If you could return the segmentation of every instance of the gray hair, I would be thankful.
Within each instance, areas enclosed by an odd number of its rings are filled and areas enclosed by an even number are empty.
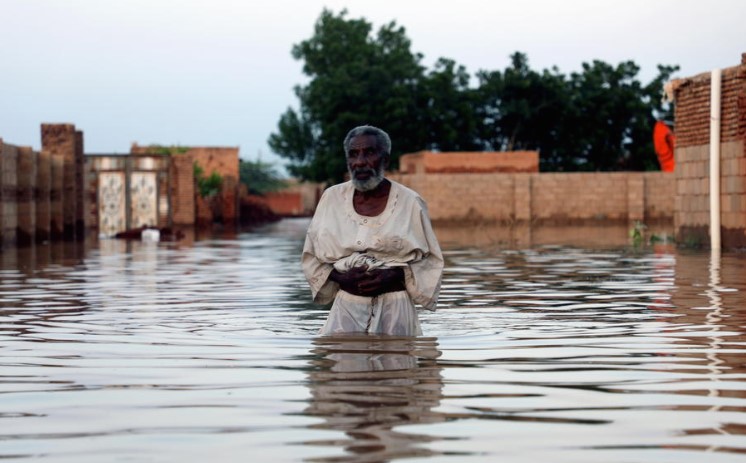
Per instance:
[[[390,155],[391,151],[391,141],[389,135],[383,130],[373,126],[366,125],[356,127],[349,131],[344,140],[343,144],[345,155],[347,156],[351,140],[357,136],[366,135],[374,136],[376,139],[377,146],[383,151],[384,155]]]

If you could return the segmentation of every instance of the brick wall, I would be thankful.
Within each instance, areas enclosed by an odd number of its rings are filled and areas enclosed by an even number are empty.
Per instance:
[[[83,205],[78,206],[78,201],[82,198],[83,158],[82,133],[75,130],[74,124],[41,124],[42,149],[49,152],[53,158],[57,157],[61,158],[62,180],[60,187],[60,199],[62,206],[62,217],[55,217],[55,223],[61,222],[61,232],[65,239],[74,239],[76,235],[76,229],[82,231]],[[55,164],[53,160],[53,172],[55,169]]]
[[[219,216],[224,224],[237,224],[239,211],[238,206],[239,160],[239,149],[235,147],[190,147],[186,154],[193,156],[194,160],[204,171],[204,176],[209,176],[214,172],[220,175],[223,180],[218,200],[210,202],[219,210]],[[197,222],[204,223],[203,219]]]
[[[170,193],[171,197],[172,217],[173,223],[178,225],[191,224],[195,224],[195,194],[193,168],[194,160],[193,156],[186,154],[171,156],[171,163],[169,173],[171,185],[171,189]]]
[[[674,81],[675,104],[675,131],[677,148],[709,144],[710,130],[710,91],[711,73],[704,73],[693,77]],[[742,65],[722,70],[721,95],[721,141],[726,142],[742,139],[746,128],[746,120],[741,113],[744,103],[744,78],[746,78],[746,66]]]
[[[4,143],[0,138],[0,249],[12,246],[16,244],[17,220],[17,169],[18,147]]]
[[[627,222],[635,220],[646,221],[669,221],[673,218],[675,182],[674,175],[661,172],[621,172],[617,173],[571,173],[509,174],[499,173],[481,174],[456,173],[450,174],[390,174],[389,177],[419,192],[427,202],[432,220],[436,222],[528,222],[539,224],[565,224]]]
[[[85,161],[84,160],[84,139],[82,131],[76,130],[75,135],[74,171],[75,185],[75,204],[74,221],[75,235],[78,240],[82,240],[85,235],[85,205],[84,182],[85,175],[84,170]]]
[[[417,173],[462,173],[466,172],[475,173],[504,172],[539,172],[539,156],[537,151],[489,152],[435,152],[423,151],[400,156],[400,172],[412,174]]]
[[[50,160],[50,171],[51,175],[50,184],[50,239],[58,240],[64,237],[64,212],[63,208],[64,182],[64,160],[61,155],[48,152]]]
[[[36,221],[36,203],[34,195],[36,185],[38,153],[33,152],[32,147],[18,147],[17,172],[17,240],[19,245],[28,245],[35,241]]]
[[[674,81],[676,147],[675,151],[676,169],[676,197],[674,223],[678,240],[685,243],[709,245],[710,208],[709,203],[710,100],[711,74],[707,73]],[[746,54],[743,55],[741,65],[722,70],[721,99],[720,194],[722,247],[727,248],[746,247]]]
[[[51,181],[51,158],[49,153],[45,151],[38,152],[37,158],[35,190],[34,195],[35,201],[36,215],[35,226],[36,224],[35,239],[38,242],[43,242],[50,239],[51,225],[51,210],[50,203]]]
[[[300,192],[296,191],[280,191],[266,194],[263,199],[265,204],[276,214],[280,216],[295,216],[304,215],[303,198]]]
[[[204,174],[209,177],[214,171],[224,178],[231,177],[237,181],[239,178],[239,148],[235,147],[190,147],[186,154],[191,155],[198,164],[204,170]]]

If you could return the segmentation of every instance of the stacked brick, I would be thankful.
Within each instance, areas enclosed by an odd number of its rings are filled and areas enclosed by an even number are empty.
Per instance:
[[[674,223],[679,241],[694,244],[709,244],[710,203],[709,195],[710,117],[710,98],[711,76],[707,73],[674,81],[676,147],[675,151],[676,167],[676,197]],[[721,95],[720,197],[722,246],[726,248],[746,247],[746,54],[743,54],[741,65],[722,70]]]

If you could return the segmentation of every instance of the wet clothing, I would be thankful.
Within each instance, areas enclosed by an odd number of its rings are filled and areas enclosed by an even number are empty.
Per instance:
[[[421,334],[415,303],[429,310],[435,310],[440,289],[443,266],[443,257],[431,225],[424,200],[412,190],[392,180],[387,206],[382,213],[374,217],[363,216],[356,212],[353,205],[354,186],[349,182],[336,185],[326,190],[320,201],[307,233],[302,258],[302,269],[309,283],[314,301],[321,304],[333,303],[329,316],[320,334],[363,332],[382,334],[409,335]],[[406,291],[396,291],[373,297],[355,296],[339,289],[339,285],[327,278],[335,265],[340,272],[364,263],[370,268],[403,266]]]

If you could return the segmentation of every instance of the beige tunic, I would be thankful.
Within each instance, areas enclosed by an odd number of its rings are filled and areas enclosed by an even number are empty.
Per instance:
[[[375,217],[362,216],[353,209],[354,188],[351,182],[342,183],[325,190],[308,230],[302,257],[302,268],[309,283],[314,301],[321,304],[334,302],[321,334],[360,332],[400,335],[417,335],[421,333],[414,303],[430,310],[436,309],[443,267],[443,257],[431,225],[424,200],[411,189],[392,181],[388,202],[383,212]],[[382,262],[386,266],[404,266],[406,291],[386,293],[374,298],[356,296],[340,290],[338,284],[327,279],[335,264],[361,260],[366,259]]]

